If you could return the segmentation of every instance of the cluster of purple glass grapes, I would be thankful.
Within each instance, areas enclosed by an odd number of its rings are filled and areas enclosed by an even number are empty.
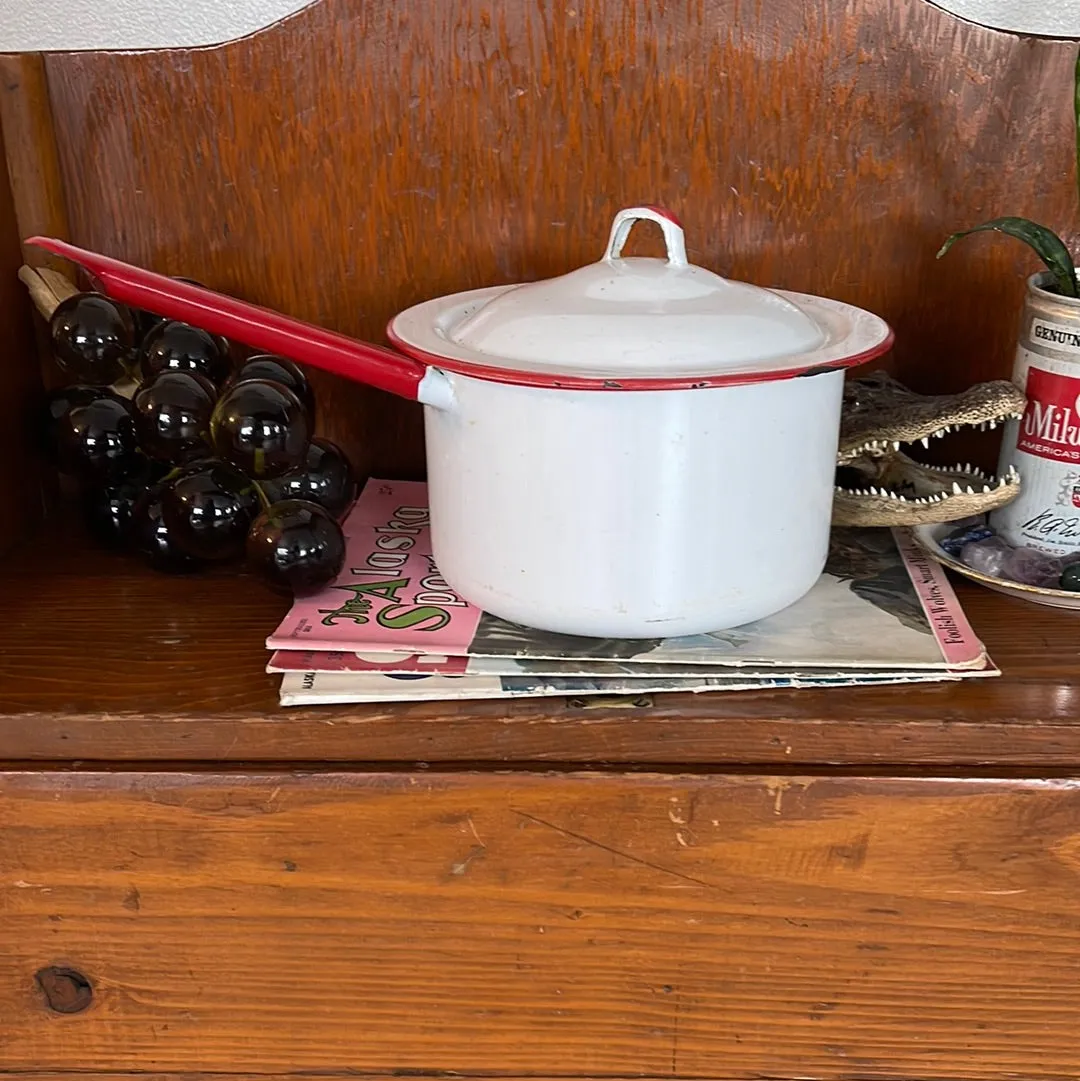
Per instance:
[[[49,319],[49,331],[56,362],[74,382],[48,395],[44,420],[45,450],[55,467],[77,479],[87,521],[94,535],[106,545],[134,550],[160,571],[185,572],[243,556],[273,586],[301,593],[326,583],[342,569],[346,547],[339,522],[356,495],[356,482],[346,456],[332,442],[312,436],[315,405],[312,390],[300,367],[282,356],[251,355],[232,370],[230,343],[197,327],[128,308],[98,293],[82,292],[63,300]]]

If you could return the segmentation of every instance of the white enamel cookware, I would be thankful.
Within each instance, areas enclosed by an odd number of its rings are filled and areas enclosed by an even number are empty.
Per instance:
[[[443,577],[466,599],[500,617],[546,630],[587,636],[657,638],[723,629],[770,615],[800,598],[818,578],[826,559],[844,370],[887,351],[893,334],[879,317],[844,303],[730,281],[687,262],[682,228],[667,211],[641,206],[617,214],[601,261],[546,281],[468,291],[421,303],[395,316],[387,333],[396,350],[374,346],[48,238],[28,241],[84,266],[108,294],[127,303],[424,403],[434,554]],[[620,253],[634,221],[652,220],[663,230],[668,258],[623,258]]]

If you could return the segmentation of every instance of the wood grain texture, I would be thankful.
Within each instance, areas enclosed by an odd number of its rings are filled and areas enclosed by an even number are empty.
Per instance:
[[[0,343],[0,482],[3,494],[3,508],[0,512],[0,552],[5,551],[34,528],[42,513],[42,475],[34,438],[34,409],[40,402],[41,384],[31,312],[17,274],[22,261],[14,203],[6,174],[0,173]],[[6,131],[0,126],[0,156],[5,153]],[[0,65],[0,86],[5,74]]]
[[[67,238],[69,230],[65,191],[61,174],[44,57],[40,54],[0,54],[0,118],[6,137],[5,157],[19,231],[22,238],[41,234]],[[50,265],[52,258],[38,249],[26,248],[24,256],[31,265]]]
[[[1077,769],[1080,764],[1080,692],[1076,679],[1080,656],[1075,615],[1025,604],[958,582],[964,608],[1006,675],[965,685],[657,696],[654,709],[585,709],[561,699],[278,709],[276,677],[265,674],[265,640],[288,606],[252,576],[227,567],[203,576],[175,578],[150,572],[134,560],[93,550],[69,525],[38,538],[0,566],[0,760],[185,761],[314,761],[544,764],[593,763],[829,765],[937,765],[974,768]]]
[[[922,0],[821,0],[648,0],[631,6],[616,0],[570,6],[476,0],[447,5],[323,0],[276,28],[221,49],[126,55],[50,55],[47,67],[72,235],[78,243],[170,273],[189,274],[216,287],[357,336],[380,340],[389,316],[412,302],[459,289],[551,275],[599,258],[614,211],[626,205],[663,202],[683,217],[692,260],[742,279],[833,296],[877,310],[898,330],[893,366],[918,389],[946,390],[1010,372],[1025,273],[1037,268],[1027,248],[1002,238],[974,237],[938,263],[933,256],[948,233],[1001,213],[1030,215],[1077,238],[1071,102],[1073,43],[1025,39],[965,24]],[[416,475],[423,469],[418,408],[320,376],[324,429],[377,474]],[[942,457],[994,458],[992,435],[934,448]]]
[[[5,944],[0,990],[0,1066],[8,1070],[447,1071],[464,1074],[657,1077],[1062,1078],[1080,1073],[1080,793],[1075,784],[787,778],[407,775],[217,776],[138,774],[0,775],[0,918]],[[75,968],[95,987],[90,1009],[64,1018],[45,1010],[32,976],[45,963]]]

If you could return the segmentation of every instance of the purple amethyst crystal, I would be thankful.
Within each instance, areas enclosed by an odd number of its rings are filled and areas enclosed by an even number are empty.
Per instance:
[[[1013,550],[1006,559],[1002,569],[1005,577],[1024,584],[1043,587],[1057,587],[1063,568],[1062,561],[1058,558],[1031,548],[1022,547]]]
[[[982,574],[996,578],[1005,577],[1004,570],[1005,564],[1015,550],[998,536],[989,536],[979,540],[972,541],[964,545],[959,554],[960,561]]]

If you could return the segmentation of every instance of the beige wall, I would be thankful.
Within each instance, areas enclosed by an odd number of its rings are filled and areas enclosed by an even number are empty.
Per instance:
[[[0,0],[0,51],[76,50],[81,49],[139,49],[208,46],[251,34],[303,8],[312,0]],[[939,6],[962,18],[998,28],[1029,34],[1080,38],[1080,0],[934,0]]]
[[[251,34],[307,6],[312,0],[0,0],[0,51],[9,52],[94,49],[144,49],[183,46],[208,46]]]
[[[998,28],[1039,35],[1080,38],[1080,0],[933,0],[941,7],[967,20]]]

